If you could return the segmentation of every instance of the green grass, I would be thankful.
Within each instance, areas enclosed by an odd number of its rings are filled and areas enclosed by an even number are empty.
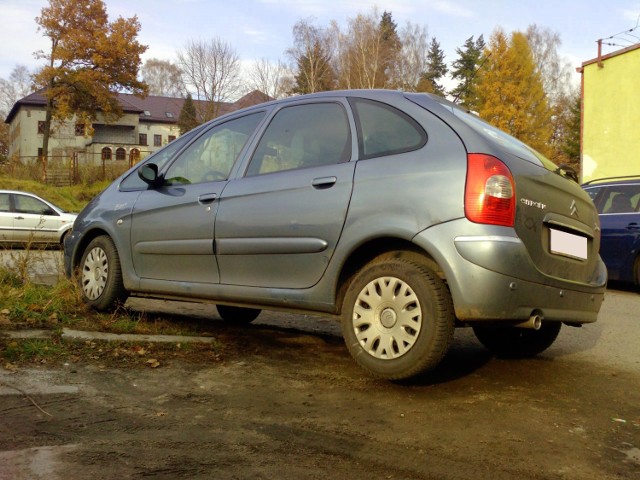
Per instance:
[[[5,176],[0,176],[0,189],[5,189],[22,191],[36,194],[65,210],[73,212],[80,212],[89,201],[97,195],[109,185],[111,181],[98,182],[91,185],[86,185],[82,184],[65,187],[58,187],[31,180],[25,180],[17,179]]]

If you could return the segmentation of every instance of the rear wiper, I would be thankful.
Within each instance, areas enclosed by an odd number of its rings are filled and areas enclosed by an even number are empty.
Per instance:
[[[562,164],[553,172],[559,174],[565,178],[569,178],[579,184],[579,180],[578,175],[575,169],[567,164]]]

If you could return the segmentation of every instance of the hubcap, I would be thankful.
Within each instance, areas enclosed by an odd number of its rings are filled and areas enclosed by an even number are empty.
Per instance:
[[[108,260],[105,251],[101,248],[95,247],[86,256],[82,272],[82,288],[83,292],[88,299],[93,300],[97,299],[102,293],[106,286],[108,275]]]
[[[354,306],[352,319],[354,331],[361,346],[367,353],[376,358],[385,360],[397,358],[407,353],[415,344],[423,322],[421,307],[419,300],[409,284],[395,277],[380,277],[367,284],[358,295]]]

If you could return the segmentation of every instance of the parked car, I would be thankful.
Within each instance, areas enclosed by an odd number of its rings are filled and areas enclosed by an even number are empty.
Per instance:
[[[598,179],[585,183],[583,187],[593,200],[599,213],[601,225],[601,241],[600,254],[607,267],[609,279],[640,285],[640,175],[632,176]]]
[[[66,275],[77,274],[85,300],[96,309],[111,309],[130,295],[214,302],[222,319],[248,323],[263,309],[282,309],[340,316],[347,347],[356,361],[371,374],[388,379],[405,379],[437,366],[447,351],[456,326],[472,326],[481,342],[499,355],[532,356],[552,345],[563,323],[574,326],[596,321],[606,287],[606,269],[599,256],[599,226],[597,213],[587,193],[561,169],[525,145],[437,96],[370,90],[319,93],[267,103],[220,117],[187,133],[124,174],[84,209],[65,244]]]
[[[0,190],[0,242],[14,244],[57,244],[61,245],[65,237],[70,231],[77,214],[69,213],[50,202],[32,193],[9,190]]]

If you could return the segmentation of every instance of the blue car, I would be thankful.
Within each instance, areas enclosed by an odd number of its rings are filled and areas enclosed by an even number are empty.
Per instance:
[[[614,281],[631,282],[640,286],[640,176],[606,178],[595,180],[585,183],[583,187],[592,199],[598,211],[601,224],[601,239],[600,254],[607,267],[609,279]]]

